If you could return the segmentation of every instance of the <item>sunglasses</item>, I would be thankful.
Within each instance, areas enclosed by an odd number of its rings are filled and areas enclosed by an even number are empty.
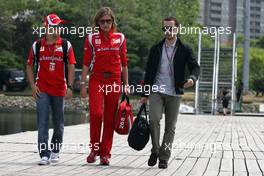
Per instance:
[[[107,23],[108,24],[112,24],[113,20],[112,22],[112,19],[107,19],[105,20],[99,20],[99,24],[103,25],[103,24]]]
[[[161,28],[163,32],[173,32],[171,31],[177,27],[171,26],[164,26]]]

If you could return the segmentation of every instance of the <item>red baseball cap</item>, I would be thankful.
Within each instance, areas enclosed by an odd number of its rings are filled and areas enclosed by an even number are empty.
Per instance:
[[[54,26],[56,25],[63,24],[65,23],[65,20],[61,20],[58,16],[59,15],[54,14],[50,14],[45,18],[44,23],[45,26],[51,25]]]

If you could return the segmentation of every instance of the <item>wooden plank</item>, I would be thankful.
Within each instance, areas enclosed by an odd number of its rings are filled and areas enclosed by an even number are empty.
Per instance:
[[[244,153],[240,150],[236,150],[235,152],[234,150],[234,158],[237,159],[245,159]]]
[[[233,172],[220,171],[219,176],[233,176]]]
[[[253,153],[257,160],[264,160],[264,153],[261,151],[253,151]]]
[[[180,167],[180,168],[176,170],[173,174],[174,175],[182,175],[180,176],[186,175],[191,171],[197,160],[196,158],[186,158],[186,159]]]
[[[263,173],[264,171],[264,160],[258,160],[259,165],[261,170],[262,170]]]
[[[210,158],[210,160],[206,169],[205,174],[206,175],[210,176],[208,175],[212,174],[213,175],[218,174],[219,170],[220,172],[221,159],[219,158]]]
[[[207,165],[209,161],[209,158],[199,158],[197,162],[195,164],[193,168],[189,174],[187,175],[192,176],[202,176],[206,169]]]
[[[77,159],[75,158],[79,158],[79,155],[73,154],[60,154],[60,162],[56,163],[53,163],[49,166],[51,167],[43,167],[39,168],[38,172],[41,174],[41,173],[45,174],[46,173],[56,173],[54,174],[62,173],[64,172],[64,168],[68,166],[68,162],[72,162],[70,161]]]
[[[107,170],[97,172],[96,175],[107,175],[111,176],[118,175],[122,175],[128,171],[126,170],[130,170],[134,168],[130,166],[132,165],[131,164],[139,158],[139,156],[127,156],[125,160],[121,160],[123,161],[118,163],[120,164],[117,166],[112,167],[107,169]]]
[[[257,160],[252,160],[246,159],[246,165],[248,169],[248,173],[251,175],[252,174],[257,174],[261,175],[262,173],[256,161]]]
[[[248,173],[246,172],[236,172],[235,171],[234,176],[248,176]]]
[[[169,169],[166,169],[161,171],[157,174],[155,175],[159,176],[172,175],[173,175],[179,167],[183,164],[184,160],[178,160],[175,159],[171,160],[171,161],[169,165]]]
[[[147,167],[147,163],[149,158],[148,156],[138,156],[138,158],[129,165],[132,168],[130,169],[129,169],[121,175],[128,175],[133,176],[137,174],[141,174],[142,171],[143,173],[143,169],[141,168],[145,168]]]
[[[253,152],[251,151],[244,151],[245,158],[249,160],[253,160],[256,159],[256,158]]]
[[[78,175],[83,174],[88,175],[92,175],[96,173],[101,171],[102,170],[111,168],[109,167],[113,167],[117,164],[119,165],[123,160],[126,157],[124,156],[116,156],[116,159],[113,161],[112,161],[110,166],[101,166],[97,164],[99,163],[87,164],[83,164],[81,168],[80,169],[76,169],[74,175]]]
[[[28,168],[31,168],[32,166],[32,157],[33,159],[35,155],[32,153],[28,153],[27,155],[23,155],[23,157],[20,157],[8,162],[6,166],[4,168],[6,173],[7,172],[19,172],[23,171]]]
[[[206,171],[203,176],[218,176],[218,173],[220,172],[213,170],[215,171],[212,170],[210,171]]]
[[[245,160],[243,159],[234,159],[234,172],[247,172],[246,165],[245,164]]]
[[[73,171],[74,175],[76,175],[80,174],[84,172],[88,172],[92,174],[93,173],[99,172],[102,169],[107,169],[107,167],[103,167],[98,165],[100,161],[99,162],[99,157],[97,157],[97,161],[95,163],[91,163],[90,165],[90,163],[82,162],[81,166],[76,168],[71,171],[72,173]],[[124,155],[113,155],[111,159],[110,166],[120,162],[121,161],[125,158],[127,157]]]
[[[37,139],[37,132],[30,132],[20,133],[12,135],[0,136],[0,155],[4,158],[0,163],[0,175],[55,175],[101,175],[128,175],[132,176],[141,175],[178,175],[182,176],[187,175],[202,176],[233,175],[240,176],[247,175],[247,170],[250,175],[262,175],[264,164],[264,150],[263,152],[264,142],[263,127],[264,119],[260,118],[244,117],[238,117],[206,116],[180,115],[178,121],[175,135],[174,146],[168,168],[164,170],[158,169],[157,165],[153,167],[148,167],[147,162],[150,154],[151,144],[151,140],[143,151],[135,151],[128,146],[127,141],[127,136],[123,136],[115,134],[114,139],[111,162],[109,167],[98,166],[98,161],[93,164],[86,164],[86,156],[90,152],[83,148],[68,148],[62,151],[60,163],[42,167],[38,166],[39,157],[36,150],[36,142],[31,139]],[[89,124],[65,127],[64,143],[72,146],[76,145],[81,146],[89,143]],[[164,118],[161,123],[161,137],[163,136],[164,128]],[[210,149],[209,145],[214,145],[216,150],[213,153]]]
[[[232,158],[230,159],[234,158],[233,155],[233,151],[224,151],[223,154],[223,158],[228,159],[229,159]]]
[[[233,170],[233,159],[229,158],[223,158],[221,162],[220,172],[232,172]]]
[[[148,167],[147,165],[147,161],[148,163],[149,156],[142,156],[140,159],[140,160],[133,162],[137,164],[135,166],[134,168],[129,170],[130,171],[126,173],[123,175],[131,176],[142,175],[143,171],[144,173],[146,169],[150,169],[149,165]]]

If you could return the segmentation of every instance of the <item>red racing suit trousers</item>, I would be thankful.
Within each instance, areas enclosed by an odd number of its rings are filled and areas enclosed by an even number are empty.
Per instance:
[[[104,77],[100,75],[92,74],[90,77],[88,89],[89,97],[90,122],[90,140],[91,150],[96,152],[102,157],[106,156],[111,157],[111,152],[113,140],[114,128],[115,113],[116,113],[120,95],[121,89],[121,76],[116,76],[108,78],[104,78]]]

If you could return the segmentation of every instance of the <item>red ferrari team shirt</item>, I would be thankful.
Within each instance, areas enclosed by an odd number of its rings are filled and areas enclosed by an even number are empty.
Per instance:
[[[42,92],[52,96],[64,96],[67,88],[64,67],[63,52],[62,43],[62,39],[58,37],[55,43],[50,45],[46,44],[46,41],[44,37],[42,40],[41,38],[41,44],[39,54],[39,65],[37,74],[36,83],[37,86],[40,90]],[[76,64],[76,62],[73,49],[70,42],[68,41],[67,40],[68,44],[68,64]],[[36,51],[36,45],[37,41],[35,42],[34,42],[29,53],[29,56],[27,62],[28,65],[33,66],[34,60],[34,54]]]
[[[83,64],[89,67],[93,73],[99,73],[108,72],[116,74],[120,74],[121,72],[121,67],[125,67],[128,63],[128,59],[126,55],[127,50],[126,45],[126,40],[125,36],[121,33],[118,33],[110,32],[108,37],[105,37],[102,32],[97,33],[99,34],[91,34],[87,36],[84,45],[84,55]]]

